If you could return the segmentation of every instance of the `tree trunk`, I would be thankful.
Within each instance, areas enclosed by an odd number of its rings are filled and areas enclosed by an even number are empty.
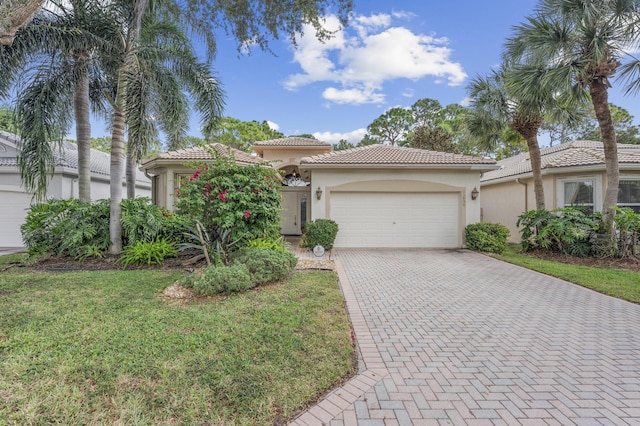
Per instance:
[[[91,181],[90,162],[91,140],[90,106],[89,95],[89,79],[85,74],[85,77],[75,85],[74,101],[78,155],[78,169],[79,201],[87,203],[91,202]]]
[[[530,157],[532,172],[534,180],[534,190],[536,202],[536,210],[545,210],[545,204],[544,189],[541,168],[541,154],[536,132],[533,134],[526,137],[526,140]]]
[[[543,118],[537,117],[532,118],[518,113],[513,118],[511,127],[525,138],[527,144],[534,181],[534,190],[536,202],[536,209],[541,210],[545,209],[545,203],[544,188],[542,180],[541,163],[541,155],[537,135],[540,128],[543,122]]]
[[[122,247],[121,208],[122,194],[122,186],[124,175],[124,142],[125,114],[122,106],[121,95],[122,85],[119,84],[114,110],[114,114],[112,135],[110,171],[110,234],[111,244],[110,253],[116,255],[120,254]]]
[[[30,22],[46,1],[44,0],[5,0],[0,3],[0,45],[11,45],[18,30]]]
[[[602,210],[603,216],[603,220],[612,232],[613,230],[613,220],[615,213],[612,207],[617,205],[619,185],[619,168],[616,136],[608,104],[608,90],[606,84],[600,80],[593,79],[589,87],[592,101],[596,117],[598,121],[601,133],[605,157],[606,177],[606,188]]]
[[[132,149],[128,149],[126,153],[126,184],[127,198],[131,199],[135,198],[136,172],[137,162]]]

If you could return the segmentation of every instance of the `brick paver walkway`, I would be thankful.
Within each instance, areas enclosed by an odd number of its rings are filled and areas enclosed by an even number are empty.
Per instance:
[[[568,283],[466,251],[408,250],[343,250],[336,253],[339,274],[361,354],[360,374],[293,421],[293,425],[483,425],[502,424],[561,425],[640,424],[640,306],[608,297]]]

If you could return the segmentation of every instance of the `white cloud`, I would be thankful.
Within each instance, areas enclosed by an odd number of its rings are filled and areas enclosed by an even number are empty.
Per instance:
[[[328,87],[323,93],[323,98],[331,102],[339,104],[376,104],[384,102],[384,94],[378,93],[374,93],[373,89],[360,89],[356,88],[348,89],[337,89],[333,87]]]
[[[349,132],[345,133],[327,132],[316,132],[312,135],[319,140],[333,144],[337,144],[342,139],[344,139],[351,143],[355,145],[359,143],[363,139],[367,132],[366,128],[362,128]]]
[[[277,123],[273,122],[274,121],[267,120],[267,125],[268,123],[269,128],[275,131],[278,131],[280,127]]]
[[[340,85],[341,87],[330,86],[323,91],[323,98],[330,102],[355,104],[382,103],[386,100],[383,91],[384,83],[392,80],[405,79],[416,81],[426,77],[435,77],[435,82],[456,86],[462,85],[467,76],[460,63],[451,61],[452,51],[448,46],[448,38],[430,35],[416,34],[405,27],[391,25],[394,19],[409,18],[415,16],[407,12],[395,12],[391,15],[383,14],[353,17],[351,26],[357,34],[340,29],[339,20],[334,16],[329,16],[326,21],[327,29],[337,31],[333,38],[324,43],[319,42],[315,37],[301,36],[293,60],[301,66],[303,72],[291,75],[285,80],[284,85],[288,90],[295,90],[306,85],[317,82],[327,82]],[[304,33],[313,34],[313,28],[307,27]]]

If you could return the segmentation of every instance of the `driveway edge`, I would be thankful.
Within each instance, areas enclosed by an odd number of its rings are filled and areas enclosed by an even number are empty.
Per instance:
[[[345,411],[354,404],[356,400],[369,391],[389,374],[363,315],[350,282],[339,259],[335,259],[336,270],[338,274],[340,286],[345,300],[348,315],[353,328],[359,361],[365,366],[358,374],[342,386],[331,391],[318,403],[296,417],[289,425],[296,426],[306,426],[325,425]]]

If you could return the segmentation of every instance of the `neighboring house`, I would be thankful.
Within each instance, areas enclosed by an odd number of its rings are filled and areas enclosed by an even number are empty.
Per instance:
[[[25,218],[32,201],[32,194],[27,192],[22,185],[17,164],[17,158],[19,147],[19,137],[11,133],[0,131],[0,215],[2,222],[0,229],[0,247],[22,247],[23,243],[19,229]],[[47,198],[78,198],[77,144],[69,142],[63,142],[61,150],[54,144],[55,171],[48,181]],[[110,197],[110,154],[92,149],[90,166],[91,174],[91,195],[94,200]],[[138,173],[136,187],[136,196],[151,197],[151,183],[142,172]],[[123,188],[127,188],[124,181]]]
[[[543,183],[545,196],[545,205],[548,210],[568,206],[579,206],[588,211],[601,211],[606,185],[606,175],[602,142],[586,141],[574,141],[541,150]],[[511,232],[510,240],[516,242],[520,240],[518,228],[516,224],[518,216],[522,213],[536,208],[533,179],[529,154],[525,153],[499,161],[499,169],[485,173],[481,179],[482,207],[483,221],[501,223],[507,226]],[[636,212],[640,212],[640,146],[634,145],[618,144],[618,153],[620,176],[618,206],[633,208]]]
[[[472,199],[472,192],[479,187],[481,173],[497,168],[494,160],[469,156],[382,145],[374,145],[342,151],[332,152],[330,144],[312,139],[294,137],[258,142],[253,146],[258,157],[224,147],[224,151],[244,163],[267,161],[280,171],[283,178],[283,211],[281,229],[284,235],[300,235],[307,220],[326,218],[334,220],[340,225],[335,247],[415,247],[458,248],[463,246],[464,227],[468,224],[480,221],[480,199]],[[175,186],[181,174],[188,175],[193,171],[184,165],[185,160],[206,160],[200,154],[207,151],[200,148],[164,153],[154,159],[143,162],[142,168],[148,173],[154,175],[154,199],[160,205],[172,209]]]

